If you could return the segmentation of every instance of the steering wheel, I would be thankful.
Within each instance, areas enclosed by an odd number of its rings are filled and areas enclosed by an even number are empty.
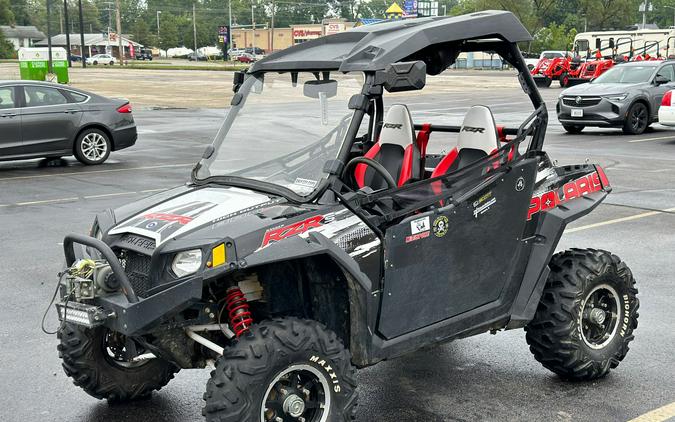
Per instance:
[[[364,164],[369,166],[375,170],[383,178],[390,189],[396,188],[398,186],[394,179],[384,166],[377,162],[369,158],[363,157],[355,157],[348,162],[345,167],[343,171],[342,177],[343,181],[351,168],[358,164]]]

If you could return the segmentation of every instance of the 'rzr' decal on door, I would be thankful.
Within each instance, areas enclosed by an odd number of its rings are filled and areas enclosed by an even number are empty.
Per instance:
[[[593,173],[582,177],[573,181],[568,182],[560,189],[548,191],[534,197],[532,197],[527,217],[527,220],[531,220],[534,215],[540,212],[545,212],[556,207],[561,204],[594,192],[601,191],[603,188],[598,173]]]

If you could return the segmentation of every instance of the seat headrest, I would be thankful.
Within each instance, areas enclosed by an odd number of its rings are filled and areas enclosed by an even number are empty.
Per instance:
[[[499,140],[495,121],[491,110],[485,106],[473,106],[466,114],[459,133],[457,146],[458,150],[469,149],[481,150],[490,155],[494,150],[499,148]]]
[[[394,144],[399,145],[405,148],[409,145],[415,143],[415,134],[414,127],[411,115],[406,105],[396,104],[391,106],[384,120],[380,136],[380,144]]]

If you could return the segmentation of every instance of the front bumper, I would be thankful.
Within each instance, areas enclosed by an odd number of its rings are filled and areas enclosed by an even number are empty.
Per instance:
[[[627,101],[621,102],[611,101],[605,98],[601,98],[598,104],[592,105],[584,105],[577,107],[565,104],[562,99],[559,99],[556,108],[558,120],[563,124],[591,126],[605,127],[620,126],[624,124],[625,118],[629,104]],[[580,117],[572,116],[572,110],[582,110],[584,116]]]
[[[79,302],[63,301],[57,305],[60,320],[64,316],[63,308],[68,307],[65,313],[66,321],[86,326],[91,325],[84,323],[85,314],[100,317],[95,323],[128,336],[138,335],[149,331],[171,316],[187,308],[202,299],[203,278],[199,275],[189,277],[162,291],[143,299],[138,298],[121,265],[113,252],[108,245],[101,241],[92,237],[75,234],[66,235],[63,243],[67,266],[71,267],[75,260],[74,244],[79,244],[95,249],[105,258],[122,288],[122,292],[94,298],[83,303]],[[72,309],[71,318],[68,318],[68,313]]]

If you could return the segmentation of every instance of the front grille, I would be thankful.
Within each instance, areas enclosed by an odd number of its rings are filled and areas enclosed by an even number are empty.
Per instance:
[[[132,251],[122,249],[118,254],[118,258],[136,294],[140,297],[145,297],[148,291],[151,287],[150,277],[151,257],[147,255],[142,254]]]
[[[598,105],[601,101],[601,97],[563,97],[562,101],[564,105],[572,107],[588,107]]]

